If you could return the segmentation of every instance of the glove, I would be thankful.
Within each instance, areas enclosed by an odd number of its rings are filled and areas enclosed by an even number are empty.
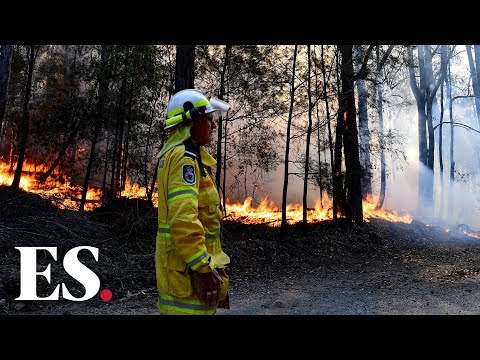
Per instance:
[[[211,272],[201,273],[197,272],[197,276],[199,281],[199,294],[200,300],[210,306],[217,304],[221,298],[221,285],[223,281],[215,268]]]

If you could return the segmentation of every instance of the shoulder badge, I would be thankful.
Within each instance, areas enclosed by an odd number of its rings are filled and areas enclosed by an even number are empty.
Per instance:
[[[184,182],[191,185],[195,183],[196,179],[195,170],[194,166],[190,164],[184,164],[182,167],[182,178]]]

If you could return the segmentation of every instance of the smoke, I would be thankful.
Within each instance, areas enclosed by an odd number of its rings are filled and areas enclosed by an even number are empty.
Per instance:
[[[434,221],[447,224],[467,224],[472,228],[478,228],[480,224],[480,194],[477,190],[480,185],[480,153],[478,144],[480,139],[480,134],[459,126],[454,126],[454,147],[453,160],[455,165],[454,182],[450,183],[450,167],[451,163],[450,150],[451,138],[450,133],[452,124],[444,124],[442,128],[443,180],[443,190],[442,192],[438,144],[440,133],[440,126],[435,129],[434,193],[434,205],[433,218],[425,219],[419,215],[423,213],[422,204],[418,203],[419,166],[418,146],[417,113],[415,105],[403,109],[395,119],[391,114],[387,117],[390,128],[400,132],[404,137],[403,146],[406,157],[406,163],[387,154],[387,165],[389,172],[387,183],[385,203],[385,209],[405,210],[424,221]],[[453,121],[478,129],[478,125],[474,108],[473,98],[458,99],[453,102]],[[448,103],[445,99],[443,122],[450,122]],[[440,123],[440,113],[437,109],[434,113],[434,127]]]
[[[387,177],[384,207],[387,210],[406,211],[419,220],[430,223],[437,222],[450,225],[461,224],[468,224],[472,229],[480,227],[480,181],[480,134],[459,126],[454,126],[453,158],[455,169],[454,175],[455,181],[450,184],[450,167],[451,161],[450,150],[451,138],[450,134],[451,124],[444,124],[442,129],[443,185],[442,190],[438,147],[440,128],[435,128],[434,181],[434,207],[432,217],[422,219],[422,205],[418,199],[419,173],[418,134],[418,116],[415,102],[407,77],[393,92],[384,87],[384,99],[389,102],[384,107],[384,132],[392,131],[402,135],[396,140],[406,159],[394,152],[386,152]],[[266,195],[280,207],[281,203],[284,175],[284,163],[275,170],[265,174],[262,179],[262,183],[255,190],[254,206]],[[453,121],[480,130],[476,116],[473,98],[457,99],[453,102]],[[455,77],[452,96],[464,95],[469,92],[464,88],[468,78],[465,69],[466,59],[460,61],[458,66],[451,65]],[[290,174],[289,181],[287,202],[301,204],[303,195],[303,178]],[[372,155],[373,172],[372,185],[374,195],[378,195],[380,190],[380,162],[378,153]],[[319,188],[308,184],[308,207],[314,207],[316,201],[319,197]],[[433,109],[433,127],[440,123],[440,88]],[[295,159],[304,149],[305,144],[303,140],[291,148],[290,160]],[[448,101],[444,88],[443,122],[450,122]],[[371,130],[378,126],[376,111],[373,107],[369,113],[369,126]],[[278,147],[280,158],[284,158],[284,145],[282,140]],[[291,173],[304,171],[291,164],[288,169]],[[316,160],[317,154],[311,148],[311,156]],[[248,192],[252,193],[252,185],[247,183]],[[285,127],[275,129],[285,134]]]

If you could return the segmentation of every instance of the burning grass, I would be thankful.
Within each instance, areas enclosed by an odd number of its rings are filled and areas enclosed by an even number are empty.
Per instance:
[[[275,227],[280,226],[282,217],[281,210],[273,201],[265,197],[256,208],[252,206],[252,198],[248,196],[243,203],[230,203],[227,198],[226,208],[227,212],[227,218],[238,221],[250,224],[265,224]],[[363,202],[364,219],[368,222],[371,219],[382,219],[395,222],[411,223],[412,217],[405,212],[402,214],[396,211],[389,211],[377,207],[378,198],[369,194]],[[317,200],[314,209],[307,209],[307,223],[313,223],[333,219],[333,213],[332,200],[325,195],[323,201]],[[296,204],[287,204],[286,211],[287,224],[295,224],[303,221],[302,205]]]
[[[78,210],[82,194],[82,187],[79,185],[73,185],[67,177],[62,175],[58,176],[51,176],[43,183],[39,181],[40,176],[45,170],[45,165],[35,165],[25,161],[20,182],[20,189],[40,195],[42,198],[50,200],[56,206],[61,209]],[[91,211],[101,206],[102,189],[90,185],[86,196],[85,210]],[[145,189],[136,184],[132,184],[127,177],[125,188],[120,195],[125,198],[141,198],[146,199]],[[10,186],[13,180],[14,173],[7,164],[0,162],[0,185]],[[156,193],[154,201],[156,203]]]

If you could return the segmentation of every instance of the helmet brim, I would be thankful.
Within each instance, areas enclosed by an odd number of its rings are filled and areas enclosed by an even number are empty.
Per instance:
[[[212,114],[218,111],[218,109],[211,107],[209,108],[211,109],[206,109],[204,114]],[[178,123],[172,124],[164,127],[164,130],[166,130],[177,126],[184,123],[185,122],[181,121]]]

